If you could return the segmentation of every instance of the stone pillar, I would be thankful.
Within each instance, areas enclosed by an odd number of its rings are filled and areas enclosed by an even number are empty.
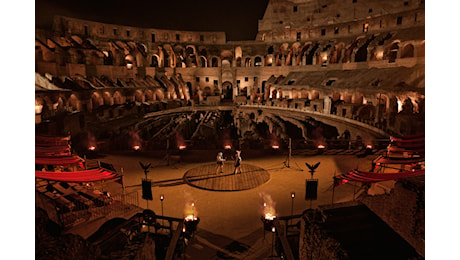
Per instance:
[[[331,99],[329,96],[325,96],[324,98],[324,102],[323,105],[324,103],[323,113],[326,114],[330,114],[331,112],[331,108],[332,104]]]
[[[345,55],[346,49],[345,47],[341,49],[340,61],[339,59],[337,63],[344,63],[342,62]]]

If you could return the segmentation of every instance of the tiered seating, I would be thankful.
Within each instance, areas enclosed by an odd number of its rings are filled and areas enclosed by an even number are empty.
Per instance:
[[[88,187],[90,182],[106,180],[113,180],[119,178],[114,169],[104,164],[104,169],[98,163],[98,167],[88,170],[77,170],[78,167],[83,168],[83,159],[75,155],[71,155],[70,137],[52,137],[36,136],[36,165],[45,167],[42,171],[36,170],[36,190],[54,202],[58,210],[62,213],[75,212],[81,210],[87,210],[93,207],[97,207],[109,205],[113,202],[107,194],[96,190],[92,190]]]
[[[334,187],[349,181],[356,181],[366,183],[373,183],[383,181],[394,180],[401,178],[424,175],[425,174],[424,163],[425,160],[424,155],[425,147],[424,143],[425,139],[424,134],[419,135],[407,136],[400,138],[391,137],[391,144],[388,146],[386,154],[378,156],[374,161],[373,159],[371,172],[367,172],[356,170],[351,171],[334,177]],[[393,173],[383,173],[385,169],[391,169]],[[401,168],[392,167],[387,165],[399,165]]]

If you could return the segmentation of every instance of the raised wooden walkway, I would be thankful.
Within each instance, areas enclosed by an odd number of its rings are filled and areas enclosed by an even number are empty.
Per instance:
[[[184,176],[184,181],[188,184],[197,188],[215,191],[240,191],[255,188],[267,182],[270,178],[270,174],[262,168],[248,164],[242,164],[241,167],[242,174],[233,174],[234,166],[233,168],[233,163],[228,163],[224,165],[224,173],[216,174],[216,164],[207,164],[188,170]]]

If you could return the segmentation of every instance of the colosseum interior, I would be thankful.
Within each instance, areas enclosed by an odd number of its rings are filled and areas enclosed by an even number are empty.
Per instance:
[[[179,160],[184,171],[196,166],[197,162],[214,162],[216,152],[232,153],[235,149],[242,150],[243,160],[288,156],[287,169],[294,169],[291,156],[300,158],[302,153],[315,152],[314,156],[326,156],[326,151],[367,151],[366,145],[373,145],[373,159],[395,138],[425,135],[425,4],[423,0],[316,0],[265,0],[265,11],[258,21],[255,38],[248,40],[228,40],[225,32],[135,27],[127,25],[80,19],[59,14],[53,17],[52,29],[35,29],[35,133],[38,138],[70,137],[71,153],[85,160],[85,165],[106,160],[123,169],[123,161],[110,161],[111,156],[139,156],[139,161],[149,157],[161,162],[166,151],[168,161],[162,179],[170,179],[170,160]],[[379,221],[386,225],[393,235],[403,242],[395,246],[393,259],[423,259],[425,254],[424,213],[424,175],[395,181],[384,193],[371,195],[368,190],[362,191],[359,203],[353,190],[353,198],[343,203],[366,208]],[[297,238],[277,230],[275,248],[267,255],[250,253],[215,245],[213,254],[198,253],[200,247],[211,248],[212,237],[199,229],[196,236],[188,239],[182,257],[178,249],[182,236],[170,226],[170,238],[176,245],[174,253],[156,254],[156,259],[179,259],[187,255],[191,259],[270,259],[263,257],[301,259],[316,252],[308,240],[309,222],[304,220],[333,210],[329,198],[322,202],[330,207],[299,205],[295,208],[303,225]],[[329,259],[365,259],[360,257],[377,255],[359,253],[336,234],[340,246]],[[96,247],[92,238],[96,229],[83,236],[86,250],[100,257],[108,252]],[[253,250],[272,250],[271,231],[263,232],[264,241],[248,245]],[[159,215],[160,203],[146,201],[136,204],[141,210],[152,209]],[[47,250],[46,237],[36,235],[36,256]],[[135,161],[139,176],[126,171],[125,175],[139,183],[144,172]],[[63,236],[76,229],[77,223],[70,226],[61,226]],[[204,212],[199,226],[217,230],[218,224],[207,226]],[[101,181],[102,189],[122,189],[116,181],[105,186]],[[399,196],[408,196],[409,206],[402,208]],[[36,170],[50,171],[56,168],[36,164]],[[36,205],[36,214],[44,210],[41,202]],[[290,199],[284,202],[287,212],[292,203]],[[319,145],[325,145],[325,153],[319,154]],[[350,190],[361,188],[362,183],[357,182]],[[297,194],[301,197],[306,188],[302,186]],[[158,248],[162,245],[161,239],[154,242]],[[355,153],[349,157],[350,163],[357,157]],[[394,220],[399,217],[406,227]],[[398,211],[412,211],[410,216]],[[231,238],[241,246],[242,240]],[[336,173],[331,170],[329,182]],[[233,154],[225,154],[230,162]],[[158,187],[153,186],[155,198]],[[322,229],[332,228],[324,223]],[[125,220],[133,216],[122,215]],[[290,225],[280,220],[281,225]],[[228,192],[229,197],[237,193]]]

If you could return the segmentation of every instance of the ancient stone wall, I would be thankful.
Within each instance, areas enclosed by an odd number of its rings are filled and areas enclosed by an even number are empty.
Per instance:
[[[394,189],[388,194],[372,196],[366,195],[359,198],[364,204],[384,221],[396,232],[415,248],[418,253],[423,256],[425,255],[425,200],[424,177],[415,177],[401,180],[396,183]]]

